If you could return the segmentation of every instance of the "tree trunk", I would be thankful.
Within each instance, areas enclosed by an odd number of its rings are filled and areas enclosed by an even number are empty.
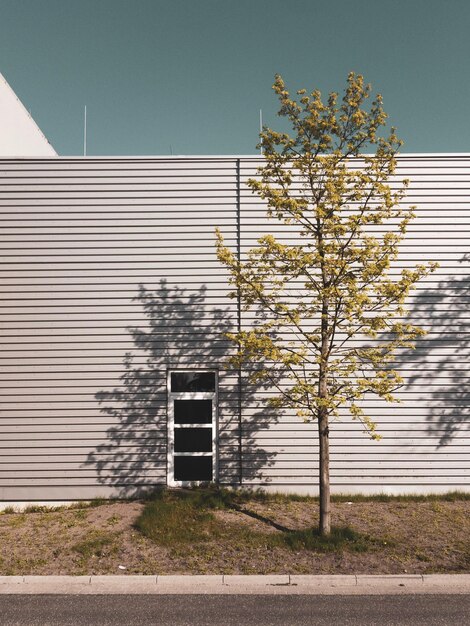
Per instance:
[[[330,484],[329,473],[329,410],[327,403],[329,394],[328,385],[329,334],[328,332],[329,306],[328,298],[324,296],[322,304],[321,331],[321,357],[319,370],[318,389],[318,395],[321,402],[318,408],[319,460],[319,482],[320,510],[319,531],[321,535],[329,535],[331,531]],[[323,265],[322,270],[324,286],[326,286],[326,280],[325,269]]]
[[[329,300],[326,290],[330,287],[323,243],[321,224],[319,222],[318,227],[319,236],[318,241],[318,247],[321,258],[321,265],[323,292],[321,314],[321,349],[318,384],[318,395],[320,402],[317,410],[319,442],[319,484],[320,506],[319,532],[321,536],[329,535],[331,531],[330,484],[329,471],[329,408],[327,403],[329,395],[328,382],[328,365],[330,344],[329,327]]]
[[[320,508],[319,531],[321,535],[329,535],[331,531],[331,516],[330,493],[329,460],[329,435],[328,414],[326,410],[322,409],[319,412],[318,421],[319,443],[319,480]]]

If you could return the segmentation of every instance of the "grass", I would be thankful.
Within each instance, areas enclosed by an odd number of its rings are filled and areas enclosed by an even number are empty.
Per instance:
[[[84,559],[86,560],[94,556],[101,557],[117,550],[116,540],[117,538],[115,534],[101,531],[95,531],[84,540],[73,545],[72,550],[80,555]]]
[[[6,509],[0,517],[0,574],[114,574],[124,568],[131,574],[222,573],[266,574],[271,573],[407,573],[466,572],[470,571],[470,554],[468,543],[470,532],[470,495],[457,492],[428,496],[369,496],[342,494],[332,497],[333,530],[329,537],[321,537],[316,527],[318,517],[318,498],[294,495],[213,488],[181,490],[161,490],[144,499],[82,502],[59,508],[34,505],[25,510]]]
[[[68,504],[56,506],[51,505],[38,505],[32,504],[25,507],[18,508],[13,506],[8,506],[1,510],[0,511],[0,515],[4,515],[32,513],[46,513],[73,510],[77,509],[78,510],[95,508],[118,501],[119,500],[113,499],[98,498],[88,501],[79,501]]]
[[[333,526],[330,536],[321,536],[317,528],[297,531],[290,531],[284,534],[281,539],[281,543],[292,550],[296,551],[301,550],[308,550],[318,552],[340,552],[346,549],[356,552],[366,552],[376,547],[380,542],[370,536],[359,533],[347,526],[343,526],[339,527]],[[384,546],[388,542],[381,542]]]
[[[0,515],[2,514],[9,515],[13,514],[17,512],[14,506],[6,506],[1,512],[0,510]]]
[[[470,501],[470,493],[459,491],[446,492],[448,493],[427,495],[409,494],[400,494],[396,495],[382,494],[371,495],[351,494],[339,494],[331,496],[332,502],[342,503],[345,502],[445,502]],[[318,498],[313,498],[314,501],[318,502]]]
[[[211,511],[215,509],[226,508],[225,493],[213,490],[178,492],[160,491],[152,500],[148,501],[142,513],[136,521],[135,526],[142,534],[156,542],[160,545],[169,547],[182,543],[191,543],[204,540],[217,533],[215,519]]]
[[[248,501],[274,502],[299,500],[284,495],[280,498],[276,495],[219,489],[198,489],[182,491],[161,491],[148,501],[143,511],[135,523],[135,527],[145,536],[161,546],[177,548],[183,544],[193,544],[225,537],[228,530],[231,542],[253,547],[262,545],[268,548],[284,547],[293,551],[306,550],[321,552],[342,551],[347,549],[357,552],[363,552],[375,548],[378,544],[387,545],[387,543],[357,532],[347,526],[333,527],[330,536],[321,536],[316,528],[293,530],[286,528],[244,507]],[[249,531],[238,525],[230,527],[218,521],[214,514],[214,510],[233,510],[266,523],[267,532]],[[281,532],[272,533],[272,527]]]
[[[188,497],[195,498],[194,502],[201,506],[213,509],[232,508],[235,503],[241,504],[251,501],[267,503],[272,502],[280,504],[288,504],[292,502],[309,502],[318,504],[319,500],[318,496],[311,496],[296,494],[287,494],[257,490],[237,490],[218,488],[210,488],[181,491],[182,497]],[[409,494],[400,494],[396,495],[382,494],[369,495],[355,494],[336,494],[331,496],[331,501],[335,503],[390,502],[445,502],[470,501],[470,493],[459,491],[446,492],[448,493],[427,495]],[[32,504],[20,509],[10,505],[0,511],[0,516],[5,515],[31,513],[43,513],[72,510],[90,509],[118,502],[131,502],[139,499],[129,498],[115,499],[98,498],[88,501],[80,501],[58,506],[38,505]],[[148,502],[163,497],[162,494],[172,493],[164,489],[150,494],[143,500]]]

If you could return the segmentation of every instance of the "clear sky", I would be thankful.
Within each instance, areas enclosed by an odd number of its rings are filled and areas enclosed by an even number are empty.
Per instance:
[[[342,91],[348,71],[361,72],[376,92],[383,93],[385,109],[405,142],[402,152],[470,152],[470,0],[0,0],[0,69],[60,155],[83,153],[83,105],[88,105],[88,155],[207,154],[254,154],[258,136],[260,107],[266,124],[276,129],[277,100],[271,90],[274,73],[280,73],[292,91],[300,88]]]

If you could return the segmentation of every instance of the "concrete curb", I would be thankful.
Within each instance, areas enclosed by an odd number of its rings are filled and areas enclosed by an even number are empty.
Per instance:
[[[210,575],[126,576],[0,576],[0,594],[51,595],[99,595],[122,594],[144,595],[211,594],[259,594],[352,595],[435,594],[470,594],[470,574],[450,575],[316,575]]]

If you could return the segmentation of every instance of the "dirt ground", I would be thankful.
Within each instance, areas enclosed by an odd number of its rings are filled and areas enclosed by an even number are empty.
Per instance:
[[[178,545],[170,548],[160,546],[141,534],[133,525],[146,504],[139,502],[112,502],[89,508],[64,509],[56,511],[0,514],[0,574],[74,575],[83,574],[218,574],[225,573],[258,574],[277,573],[335,574],[461,573],[470,571],[470,500],[457,501],[393,502],[345,502],[333,504],[333,523],[338,526],[347,526],[370,538],[370,547],[363,551],[346,548],[323,552],[249,542],[250,535],[281,533],[279,526],[294,530],[315,526],[318,518],[318,504],[310,502],[247,502],[243,511],[219,510],[213,512],[220,527],[227,530],[215,540],[209,536],[191,545]],[[230,529],[237,528],[237,538],[232,541]]]

